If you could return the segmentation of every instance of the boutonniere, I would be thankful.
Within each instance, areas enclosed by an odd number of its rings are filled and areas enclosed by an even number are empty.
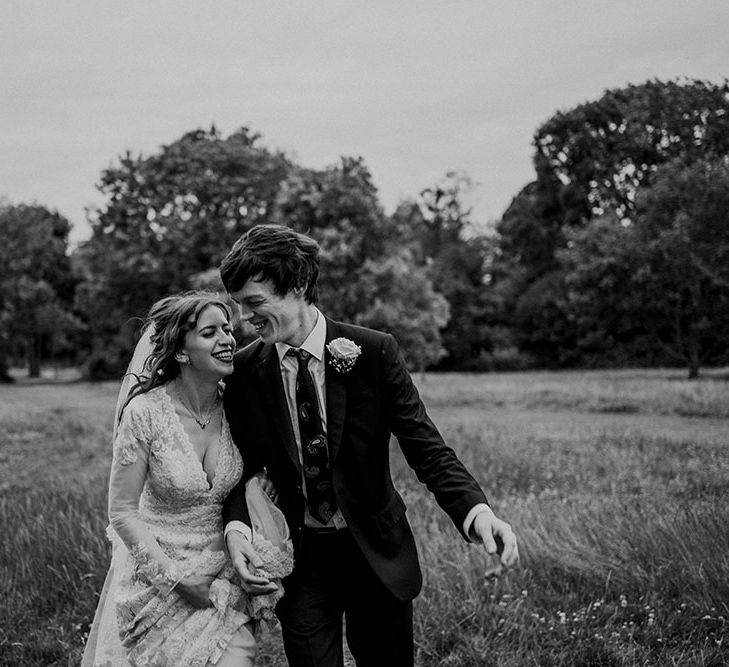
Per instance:
[[[349,339],[341,337],[329,342],[326,347],[330,355],[329,362],[338,373],[345,373],[351,370],[362,351],[360,346]]]

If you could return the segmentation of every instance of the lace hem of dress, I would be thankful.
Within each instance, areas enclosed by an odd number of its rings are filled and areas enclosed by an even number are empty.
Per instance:
[[[259,534],[254,533],[252,543],[257,554],[263,562],[263,566],[255,570],[256,575],[265,576],[272,580],[278,585],[278,589],[266,595],[250,596],[248,603],[248,613],[255,621],[264,621],[272,626],[277,621],[274,611],[276,603],[284,596],[280,580],[289,575],[293,569],[293,550],[290,542],[285,542],[283,548],[277,546]]]
[[[229,607],[225,611],[214,607],[196,610],[191,617],[187,604],[175,595],[165,599],[155,596],[147,602],[121,630],[122,641],[127,650],[127,658],[132,667],[201,667],[216,664],[224,653],[234,633],[250,619],[246,614]]]
[[[251,619],[246,610],[247,599],[240,586],[234,583],[235,573],[223,551],[203,551],[194,564],[196,572],[215,577],[210,586],[209,596],[212,606],[193,610],[175,591],[165,597],[156,586],[133,590],[126,596],[117,600],[117,613],[122,643],[127,648],[127,657],[132,667],[200,667],[218,662],[225,651],[234,633]]]

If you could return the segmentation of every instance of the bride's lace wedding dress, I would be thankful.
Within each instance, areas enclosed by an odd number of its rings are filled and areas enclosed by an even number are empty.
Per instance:
[[[250,599],[240,587],[223,543],[222,503],[243,474],[241,456],[234,444],[223,416],[213,474],[207,473],[197,456],[164,385],[132,399],[125,408],[115,437],[109,500],[109,536],[113,545],[112,563],[88,641],[82,665],[118,667],[122,665],[142,666],[197,667],[219,664],[228,652],[237,652],[236,665],[251,665],[254,643],[250,621],[272,617],[272,608],[281,593]],[[259,480],[253,477],[246,490],[254,527],[253,543],[271,576],[278,579],[291,572],[292,553],[284,518],[261,489]],[[196,609],[175,592],[174,586],[183,577],[191,574],[215,577],[210,587],[211,607]]]

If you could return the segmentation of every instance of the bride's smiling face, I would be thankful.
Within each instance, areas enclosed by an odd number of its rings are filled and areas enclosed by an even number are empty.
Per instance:
[[[209,305],[202,310],[193,329],[186,333],[183,345],[177,356],[183,368],[186,364],[195,371],[220,378],[230,374],[233,370],[233,354],[235,347],[235,340],[232,333],[232,328],[227,315],[222,309],[214,305]]]

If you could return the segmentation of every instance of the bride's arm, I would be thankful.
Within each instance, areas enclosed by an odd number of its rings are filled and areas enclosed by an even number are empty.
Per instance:
[[[126,545],[136,564],[137,570],[163,594],[168,594],[187,573],[164,552],[139,515],[139,502],[149,470],[149,457],[153,432],[149,411],[144,409],[144,405],[133,400],[125,409],[114,440],[114,453],[110,477],[108,515],[112,527]]]

